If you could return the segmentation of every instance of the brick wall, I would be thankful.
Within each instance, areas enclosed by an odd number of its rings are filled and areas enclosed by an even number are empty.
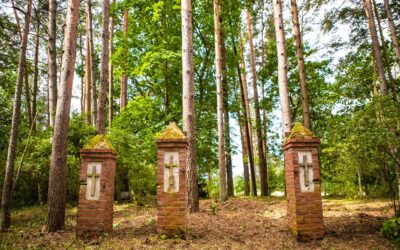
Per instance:
[[[285,157],[285,174],[286,182],[287,204],[287,220],[288,226],[293,235],[298,239],[304,241],[320,239],[324,236],[324,227],[320,183],[320,170],[318,152],[320,141],[318,138],[291,138],[286,141],[283,146]],[[300,151],[310,151],[312,154],[312,160],[314,188],[314,192],[301,192],[300,185],[300,175],[298,153]]]
[[[187,139],[157,139],[158,153],[157,158],[158,172],[157,195],[157,231],[160,233],[172,236],[176,234],[181,235],[186,233],[187,225],[187,210],[186,205],[187,201],[186,178]],[[164,192],[164,152],[179,152],[179,193],[170,193]]]
[[[116,153],[112,150],[108,149],[85,149],[81,151],[81,161],[80,182],[79,201],[76,234],[78,238],[93,238],[98,236],[102,233],[108,233],[112,232],[113,222],[114,191],[115,183]],[[87,176],[87,167],[90,162],[102,162],[102,168],[100,178],[100,195],[99,200],[86,200]]]

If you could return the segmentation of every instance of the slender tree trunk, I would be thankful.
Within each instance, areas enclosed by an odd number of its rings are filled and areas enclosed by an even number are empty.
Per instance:
[[[48,29],[48,110],[49,108],[48,115],[49,123],[50,127],[54,127],[54,118],[56,111],[58,93],[57,92],[57,63],[56,40],[56,29],[57,7],[57,0],[49,0],[49,6]]]
[[[36,17],[37,21],[36,26],[36,31],[35,50],[34,63],[35,67],[33,85],[33,89],[32,110],[32,114],[33,118],[36,115],[37,111],[37,97],[38,93],[39,77],[39,59],[40,39],[40,17],[37,11],[36,12]],[[33,119],[32,124],[33,131],[36,131],[36,123]]]
[[[96,126],[97,116],[97,79],[97,66],[95,62],[94,38],[93,27],[92,9],[92,5],[91,0],[87,0],[89,8],[88,12],[89,20],[89,28],[90,28],[89,32],[90,40],[89,38],[90,44],[90,49],[91,57],[90,55],[91,75],[91,82],[92,80],[91,87],[91,102],[92,106],[91,110],[92,116],[92,122],[94,126]]]
[[[306,82],[305,66],[302,39],[300,27],[298,14],[298,10],[296,0],[291,0],[292,10],[292,14],[294,29],[294,33],[296,42],[298,69],[300,81],[300,87],[302,99],[302,104],[303,118],[304,126],[309,129],[311,129],[311,116],[309,108],[309,104],[307,87]]]
[[[358,182],[359,196],[363,196],[362,181],[361,172],[360,174],[360,170],[361,169],[357,168],[357,174]]]
[[[286,41],[283,21],[282,10],[282,0],[274,0],[274,23],[276,34],[277,43],[278,65],[278,71],[279,91],[280,99],[282,114],[282,121],[284,130],[284,134],[290,133],[291,127],[291,114],[289,102],[288,80],[287,71],[287,64]]]
[[[20,120],[21,110],[21,101],[23,82],[24,75],[26,64],[26,55],[30,21],[31,16],[32,0],[28,0],[27,10],[26,12],[24,29],[20,46],[20,54],[19,59],[17,80],[16,84],[14,97],[12,121],[8,147],[7,158],[4,181],[3,187],[1,204],[0,223],[0,230],[5,231],[9,228],[11,221],[10,211],[12,203],[12,195],[13,179],[16,150]]]
[[[400,45],[397,33],[397,30],[394,21],[391,9],[390,10],[389,0],[384,0],[384,6],[387,16],[389,25],[390,33],[394,46],[397,62],[400,71]]]
[[[65,34],[64,33],[63,52],[64,50],[60,81],[60,97],[57,103],[56,117],[55,121],[49,177],[48,202],[48,208],[46,225],[49,232],[53,232],[63,228],[65,219],[66,193],[66,174],[67,152],[67,138],[72,92],[74,72],[76,57],[77,30],[79,15],[80,0],[69,0],[67,10]]]
[[[87,81],[86,79],[86,75],[80,77],[81,81],[81,93],[80,102],[81,114],[83,115],[85,112],[85,104],[86,100],[85,91],[85,86]],[[82,33],[84,32],[79,32],[79,55],[81,63],[81,65],[85,64],[83,62],[84,59],[83,54],[83,46]]]
[[[25,89],[26,103],[27,115],[29,127],[32,125],[33,117],[32,113],[31,98],[31,91],[29,81],[29,72],[27,63],[26,61],[24,65],[25,83]]]
[[[380,82],[381,94],[383,95],[387,95],[388,93],[387,85],[385,77],[380,49],[379,43],[376,30],[373,13],[372,10],[371,0],[364,0],[365,8],[369,26],[371,37],[372,44],[375,60],[375,64],[377,69],[378,75]]]
[[[85,99],[84,97],[85,102],[84,105],[85,123],[88,124],[92,124],[92,116],[91,112],[92,104],[91,105],[92,99],[92,95],[91,91],[92,87],[92,76],[91,53],[91,39],[92,39],[90,31],[91,24],[90,15],[91,10],[90,1],[87,1],[86,8],[86,27],[85,31],[86,36],[85,41],[85,48],[86,52],[85,59],[85,89],[84,93]]]
[[[102,11],[103,15],[102,24],[102,36],[101,59],[100,81],[99,90],[98,107],[97,122],[97,133],[101,134],[105,134],[105,126],[106,104],[106,98],[109,75],[109,34],[110,4],[109,0],[103,0],[103,4]]]
[[[108,120],[109,126],[111,126],[113,118],[113,67],[112,62],[110,59],[109,66],[109,80],[108,99],[109,103],[108,110]],[[110,57],[112,57],[113,51],[114,22],[114,14],[111,18],[110,23],[110,42],[109,49]],[[113,0],[112,2],[113,6],[115,4],[115,0]]]
[[[215,39],[216,61],[216,70],[217,92],[217,104],[218,126],[218,147],[219,169],[219,176],[220,180],[219,185],[219,195],[221,201],[227,201],[226,173],[225,153],[224,146],[224,120],[223,113],[224,109],[223,104],[222,68],[221,59],[221,47],[220,28],[219,15],[220,9],[219,0],[214,0],[214,23]]]
[[[242,157],[244,173],[244,196],[249,196],[250,194],[249,174],[249,170],[248,165],[249,154],[247,144],[245,133],[245,131],[243,127],[240,127],[241,142],[242,148]]]
[[[244,195],[249,197],[250,193],[249,172],[248,164],[249,160],[249,150],[246,133],[246,128],[247,124],[246,117],[246,113],[244,113],[242,117],[242,115],[239,107],[238,112],[238,119],[240,130],[241,141],[242,149],[242,155],[244,174]],[[240,66],[238,66],[238,73],[240,85],[240,91],[241,101],[243,105],[243,109],[245,109],[244,100],[244,96],[243,89],[241,85],[242,80],[241,79]]]
[[[387,73],[388,75],[392,93],[393,95],[394,100],[397,100],[397,95],[395,87],[395,83],[393,78],[390,65],[390,61],[388,55],[388,53],[384,37],[381,22],[381,20],[376,2],[377,1],[373,0],[373,4],[375,16],[377,21],[382,47],[383,56],[386,68]]]
[[[256,67],[254,47],[252,33],[252,29],[251,16],[250,12],[246,9],[247,24],[250,52],[251,63],[252,73],[252,78],[253,94],[256,123],[257,140],[258,148],[259,166],[260,172],[261,194],[263,196],[267,196],[268,194],[267,168],[265,159],[264,150],[262,131],[259,104],[258,94],[257,79]]]
[[[242,107],[244,111],[243,116],[241,115],[240,108],[238,108],[238,120],[240,128],[242,147],[243,168],[244,170],[244,196],[250,196],[249,171],[248,165],[249,161],[249,150],[247,138],[248,136],[248,122],[246,110],[245,100],[242,83],[243,84],[241,69],[240,64],[238,59],[237,64],[237,70],[240,89],[240,95],[241,99]],[[235,40],[236,39],[232,38],[233,44],[234,53],[237,58],[239,58],[238,52],[235,44]],[[246,84],[247,86],[247,81]]]
[[[197,177],[196,154],[196,123],[195,104],[194,93],[195,89],[194,82],[193,46],[192,10],[191,0],[182,0],[181,3],[182,29],[182,69],[183,91],[182,95],[183,111],[183,129],[189,141],[187,163],[187,182],[188,208],[191,213],[198,212],[199,210],[198,185]]]
[[[241,80],[242,78],[241,84],[243,91],[243,103],[245,111],[245,117],[246,121],[245,126],[245,131],[246,139],[248,146],[249,156],[250,170],[252,186],[252,190],[253,196],[257,196],[256,176],[255,171],[254,156],[253,141],[252,128],[251,117],[250,106],[249,102],[248,91],[245,62],[243,45],[241,33],[239,33],[239,42],[241,54],[241,65],[242,75]]]
[[[123,74],[121,78],[120,100],[120,113],[127,105],[127,88],[128,78],[125,71]],[[129,17],[127,8],[124,9],[123,26],[123,31],[124,49],[127,54],[127,41],[128,21],[128,17]]]
[[[224,29],[221,24],[220,34],[221,46],[221,56],[222,76],[223,98],[224,115],[225,143],[226,168],[227,176],[227,195],[230,197],[234,196],[233,175],[231,151],[230,136],[229,116],[228,97],[229,97],[228,92],[227,66],[226,58],[225,37],[225,33]],[[220,22],[222,25],[222,19],[220,15]]]

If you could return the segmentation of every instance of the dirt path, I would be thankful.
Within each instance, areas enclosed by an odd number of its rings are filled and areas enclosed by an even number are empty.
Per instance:
[[[201,201],[201,212],[189,215],[189,229],[186,240],[178,239],[162,239],[156,233],[155,208],[137,208],[131,205],[119,205],[115,207],[114,231],[113,235],[106,235],[97,242],[85,243],[75,239],[76,209],[68,209],[67,226],[65,231],[53,234],[40,233],[45,214],[45,208],[33,208],[21,210],[13,213],[14,225],[9,233],[0,235],[0,249],[16,249],[27,248],[34,249],[53,248],[74,249],[78,248],[125,249],[394,249],[393,244],[381,236],[380,229],[383,221],[390,216],[388,201],[351,201],[332,199],[323,201],[324,205],[324,216],[326,228],[326,236],[323,240],[310,243],[299,243],[288,232],[285,222],[285,201],[280,199],[254,199],[234,198],[223,204],[218,204],[214,213],[212,207],[213,201],[209,200]]]

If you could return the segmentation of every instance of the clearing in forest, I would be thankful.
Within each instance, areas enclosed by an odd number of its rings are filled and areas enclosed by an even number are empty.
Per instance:
[[[64,231],[49,234],[41,232],[46,212],[46,207],[24,208],[13,213],[13,223],[9,233],[0,234],[0,249],[42,249],[47,248],[56,249],[96,248],[107,249],[333,249],[394,249],[393,243],[383,238],[380,232],[383,221],[391,217],[392,213],[389,201],[383,200],[357,200],[323,199],[324,218],[326,229],[326,235],[323,240],[309,243],[297,242],[290,234],[286,226],[286,200],[275,198],[234,198],[222,204],[216,203],[212,200],[202,200],[200,204],[201,212],[189,215],[189,229],[186,239],[166,239],[156,233],[155,207],[137,207],[130,204],[116,205],[114,211],[114,231],[112,235],[105,235],[95,242],[83,242],[75,238],[76,214],[76,208],[68,208],[66,226]]]

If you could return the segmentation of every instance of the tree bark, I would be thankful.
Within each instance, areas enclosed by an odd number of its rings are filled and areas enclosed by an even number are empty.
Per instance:
[[[307,129],[311,129],[311,116],[309,108],[308,92],[306,82],[305,66],[303,49],[303,45],[300,27],[298,13],[298,9],[297,5],[296,0],[291,0],[292,10],[292,16],[294,28],[294,32],[296,44],[297,58],[298,64],[298,68],[300,83],[301,96],[302,100],[303,121],[304,125]]]
[[[286,41],[283,21],[282,10],[282,0],[274,0],[274,23],[276,34],[277,43],[278,65],[278,71],[279,91],[282,114],[283,131],[285,135],[288,133],[290,133],[292,120],[291,119],[291,114],[289,102],[288,80],[287,71],[287,64]]]
[[[32,115],[33,119],[36,115],[37,111],[37,97],[38,93],[39,77],[39,59],[40,39],[40,17],[38,13],[38,11],[36,11],[36,30],[35,51],[34,62],[35,68],[34,73],[33,88],[32,109]],[[36,123],[34,119],[32,121],[32,125],[33,131],[36,131]]]
[[[123,72],[123,74],[121,78],[120,99],[120,113],[127,105],[127,88],[128,78],[126,72]],[[127,41],[128,21],[128,17],[129,17],[127,8],[124,9],[123,24],[123,39],[124,43],[123,44],[125,52],[128,53],[127,50]]]
[[[26,106],[27,111],[27,115],[29,127],[32,125],[33,117],[32,113],[31,98],[31,93],[29,81],[29,74],[27,62],[26,61],[24,65],[25,87]]]
[[[89,24],[90,28],[89,32],[90,38],[90,49],[91,57],[90,55],[91,73],[91,102],[92,106],[91,110],[92,116],[92,120],[93,126],[96,126],[97,116],[97,79],[97,67],[95,61],[94,39],[93,30],[92,5],[91,0],[86,0],[88,1],[89,11],[88,15],[89,17]]]
[[[389,25],[390,33],[394,46],[397,62],[400,71],[400,47],[399,40],[397,34],[397,30],[394,21],[391,9],[390,10],[389,0],[384,0],[384,7],[387,14],[388,21]]]
[[[56,111],[58,93],[57,92],[57,62],[56,39],[56,29],[57,7],[57,0],[49,0],[49,6],[48,29],[48,114],[49,126],[54,128],[54,118]]]
[[[364,0],[364,3],[370,31],[372,44],[374,55],[375,61],[375,65],[377,69],[379,79],[381,84],[380,83],[381,94],[383,95],[387,95],[388,93],[387,85],[384,72],[381,54],[380,52],[380,48],[375,25],[374,18],[372,10],[371,0]]]
[[[246,121],[245,126],[245,131],[246,139],[248,146],[249,156],[250,170],[252,186],[252,190],[253,196],[257,196],[257,192],[256,179],[254,159],[253,141],[252,128],[251,117],[250,106],[249,102],[248,91],[245,62],[243,45],[241,33],[239,33],[239,42],[241,54],[241,63],[242,77],[241,86],[243,90],[243,103],[245,111],[245,117]]]
[[[220,28],[219,15],[220,9],[219,0],[214,0],[214,25],[215,39],[216,61],[216,70],[217,92],[217,104],[218,126],[218,148],[219,170],[219,176],[220,180],[219,185],[219,197],[222,202],[227,200],[226,173],[225,153],[224,146],[224,124],[223,109],[224,111],[223,102],[222,70],[221,57],[221,47]]]
[[[0,218],[0,231],[6,231],[10,227],[11,221],[10,211],[12,203],[12,195],[13,179],[16,150],[20,120],[21,110],[21,100],[23,83],[24,75],[26,64],[26,55],[29,30],[31,14],[32,4],[32,0],[28,0],[27,10],[25,16],[25,22],[24,29],[20,46],[20,54],[19,59],[17,80],[16,84],[14,97],[12,121],[8,147],[7,158],[4,181],[2,194]]]
[[[224,29],[221,24],[220,34],[221,46],[221,54],[222,76],[223,98],[224,115],[225,143],[226,169],[227,175],[227,195],[230,197],[234,196],[233,175],[232,162],[231,151],[230,134],[229,117],[228,96],[229,98],[228,91],[227,66],[226,58],[225,37],[225,33]],[[220,15],[220,22],[222,25],[222,19]]]
[[[242,149],[242,156],[244,175],[244,196],[249,196],[250,194],[249,172],[248,164],[249,162],[249,149],[248,145],[246,127],[247,129],[247,119],[246,112],[244,112],[243,116],[243,118],[239,107],[238,112],[238,119],[240,130],[241,141]],[[238,74],[240,86],[240,93],[241,101],[244,110],[246,109],[245,104],[245,99],[243,89],[241,83],[242,83],[242,79],[240,67],[238,64]],[[236,48],[236,46],[234,46],[235,55],[237,55]]]
[[[394,100],[397,100],[397,96],[394,79],[393,78],[391,70],[389,56],[388,58],[388,53],[384,37],[382,26],[381,24],[381,20],[376,2],[377,1],[373,0],[374,13],[377,21],[379,33],[381,41],[382,47],[383,56],[387,73],[389,78],[390,85]]]
[[[244,175],[244,195],[249,197],[250,193],[249,170],[248,166],[249,160],[249,150],[247,138],[248,136],[248,122],[246,110],[245,99],[242,83],[243,84],[241,69],[240,64],[240,59],[238,59],[237,64],[237,70],[240,89],[240,95],[241,99],[242,107],[244,111],[243,117],[238,107],[238,122],[239,122],[242,146],[242,155]],[[234,55],[239,58],[238,52],[235,44],[235,40],[232,36]],[[247,81],[245,84],[247,85]]]
[[[255,57],[254,47],[252,34],[252,30],[251,15],[249,11],[250,10],[246,10],[247,23],[247,27],[249,40],[250,54],[252,74],[252,78],[253,94],[256,123],[257,140],[258,148],[259,166],[260,172],[261,194],[263,196],[268,196],[268,190],[267,169],[266,162],[264,153],[264,149],[262,132],[260,112],[259,105],[258,93],[257,80],[256,66]]]
[[[97,122],[96,126],[98,134],[105,134],[105,126],[106,104],[106,100],[109,72],[109,41],[110,33],[109,35],[110,4],[110,0],[103,0],[102,13],[103,13],[102,24],[102,39],[101,56],[100,81],[99,90],[98,107]]]
[[[109,66],[109,79],[108,98],[109,103],[108,110],[108,120],[109,126],[111,126],[113,118],[113,67],[112,62],[110,59]],[[112,57],[113,51],[114,22],[114,14],[111,18],[110,23],[110,40],[109,49],[110,57]],[[112,2],[113,6],[115,4],[115,0],[113,0]]]
[[[193,48],[192,8],[191,0],[181,0],[182,32],[182,75],[183,87],[182,99],[183,109],[183,129],[189,141],[187,163],[187,190],[188,210],[192,213],[199,211],[198,184],[197,176],[196,155],[196,136],[195,132],[196,128],[196,121],[194,91],[195,91],[194,80]]]
[[[91,105],[92,99],[92,95],[91,91],[92,87],[92,76],[91,53],[91,39],[92,39],[90,31],[91,23],[90,17],[91,7],[91,2],[87,0],[86,9],[86,28],[85,33],[86,31],[85,48],[86,52],[85,59],[85,76],[84,107],[85,123],[88,124],[92,124],[92,116],[91,112],[92,104]]]
[[[46,225],[48,231],[52,232],[62,229],[64,225],[65,219],[66,193],[66,175],[67,153],[67,138],[69,122],[74,72],[76,57],[77,29],[79,16],[80,0],[69,0],[67,9],[66,24],[63,46],[63,53],[64,51],[60,81],[60,97],[57,103],[56,117],[55,121],[49,177],[48,200],[48,208]]]

